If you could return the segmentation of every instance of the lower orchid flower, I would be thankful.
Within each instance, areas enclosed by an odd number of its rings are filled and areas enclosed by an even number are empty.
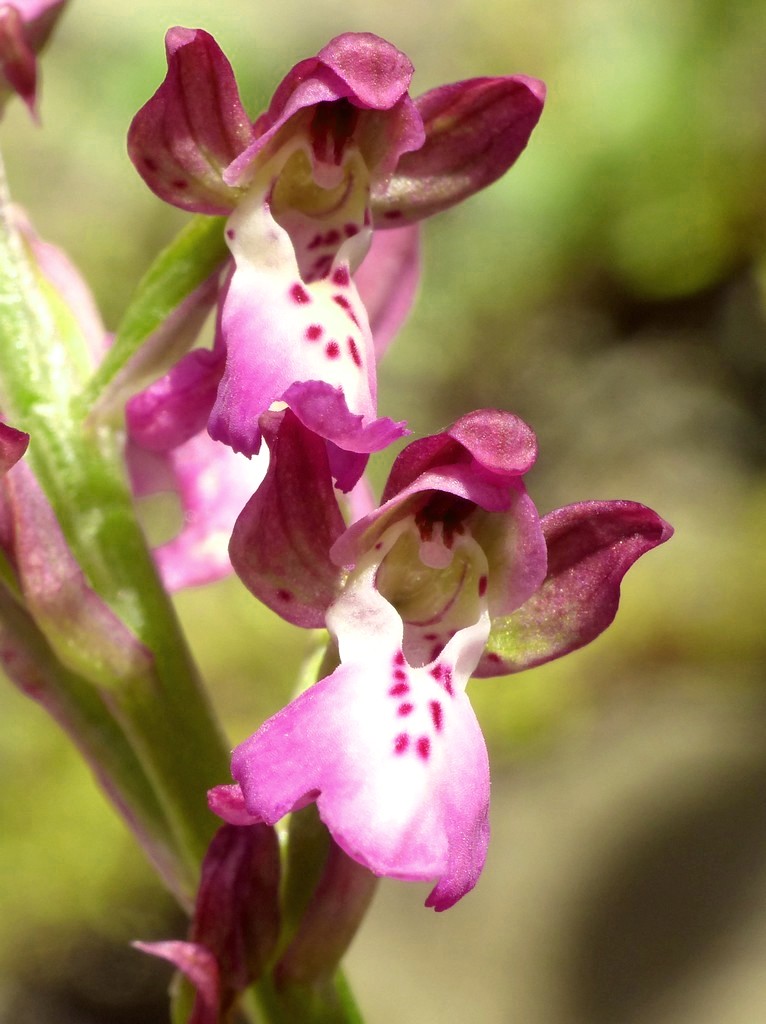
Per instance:
[[[227,820],[273,822],[312,801],[339,847],[375,874],[411,880],[436,880],[426,904],[444,911],[476,884],[488,844],[489,771],[485,743],[464,689],[471,675],[505,674],[561,656],[594,639],[615,616],[622,576],[641,554],[668,539],[672,531],[654,512],[634,502],[589,502],[560,509],[540,519],[521,479],[537,457],[534,433],[517,417],[494,410],[480,410],[462,418],[444,433],[412,442],[395,460],[380,507],[345,529],[333,497],[324,451],[287,410],[264,423],[272,458],[265,481],[245,508],[232,535],[231,556],[236,570],[259,597],[291,621],[312,627],[323,620],[338,643],[340,666],[278,713],[233,752],[232,771],[237,786],[211,791],[211,806]],[[310,510],[290,502],[293,475],[314,491],[315,503]]]

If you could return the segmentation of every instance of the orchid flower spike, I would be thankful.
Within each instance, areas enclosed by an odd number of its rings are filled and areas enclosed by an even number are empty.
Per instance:
[[[413,101],[408,92],[413,69],[407,57],[388,42],[368,33],[347,33],[332,40],[316,56],[298,63],[279,85],[267,110],[252,125],[242,107],[231,67],[213,38],[203,31],[174,28],[167,35],[168,73],[161,87],[134,118],[127,146],[139,173],[160,198],[191,212],[228,215],[225,233],[234,263],[222,295],[216,345],[223,357],[209,419],[210,435],[251,456],[260,446],[259,416],[278,400],[287,404],[305,425],[327,440],[339,486],[347,491],[360,476],[366,457],[404,433],[403,425],[376,418],[376,356],[371,325],[380,330],[378,352],[406,312],[417,272],[415,222],[459,201],[498,178],[520,155],[540,114],[545,93],[541,82],[521,77],[470,80],[437,89]],[[397,288],[382,287],[371,270],[365,288],[375,309],[367,310],[354,280],[377,228],[395,228],[390,245],[373,247],[371,259]]]
[[[459,419],[448,431],[410,443],[395,461],[379,508],[346,529],[329,504],[332,492],[322,451],[288,410],[268,424],[272,461],[264,483],[240,516],[231,543],[232,562],[251,590],[291,621],[314,626],[322,616],[338,643],[340,666],[264,724],[234,752],[231,769],[237,785],[212,791],[211,804],[227,821],[274,821],[316,799],[320,815],[341,849],[376,874],[412,880],[437,880],[426,904],[444,911],[475,885],[485,859],[488,837],[489,774],[486,747],[464,689],[471,675],[503,674],[556,658],[594,639],[615,616],[622,576],[639,556],[669,538],[672,529],[652,511],[634,502],[590,502],[571,506],[540,519],[522,481],[537,456],[532,430],[516,416],[494,410],[480,410]],[[316,497],[312,512],[293,507],[290,480],[295,473]]]

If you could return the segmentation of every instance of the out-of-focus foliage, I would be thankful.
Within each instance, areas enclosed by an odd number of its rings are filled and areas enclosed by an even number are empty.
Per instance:
[[[234,64],[249,111],[256,114],[287,67],[343,30],[375,30],[406,50],[417,65],[415,92],[471,75],[523,72],[547,80],[548,105],[527,152],[505,180],[427,226],[423,297],[381,371],[380,411],[428,433],[473,407],[497,405],[524,415],[540,436],[541,457],[529,485],[542,510],[585,498],[631,498],[653,506],[676,527],[676,538],[630,572],[616,624],[589,649],[515,679],[474,682],[471,693],[491,745],[495,774],[494,840],[487,872],[477,891],[446,916],[422,911],[418,887],[388,884],[351,961],[370,1020],[612,1024],[740,1024],[761,1018],[766,995],[760,964],[766,948],[766,842],[763,813],[766,609],[766,188],[766,5],[755,0],[632,0],[497,0],[432,4],[284,0],[278,7],[238,0],[113,4],[74,0],[43,63],[42,131],[15,104],[0,129],[12,189],[43,235],[67,248],[89,277],[111,328],[145,266],[185,220],[146,191],[124,153],[128,121],[164,76],[163,32],[171,24],[199,25],[214,33]],[[150,1020],[149,1010],[97,999],[34,1005],[16,993],[18,984],[39,992],[90,985],[84,963],[105,971],[100,956],[52,956],[70,946],[165,934],[148,875],[76,758],[41,713],[2,686],[0,885],[0,1021],[49,1020],[104,1020]],[[234,744],[285,701],[311,640],[266,614],[234,583],[181,596],[179,606]],[[120,989],[146,996],[132,952],[109,962]],[[54,953],[24,959],[32,946]],[[386,458],[371,472],[381,482]]]

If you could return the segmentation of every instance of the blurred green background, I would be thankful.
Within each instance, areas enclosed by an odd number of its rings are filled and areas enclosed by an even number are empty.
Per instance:
[[[169,2],[73,0],[44,60],[40,130],[14,102],[0,129],[12,190],[43,236],[67,248],[92,283],[108,326],[113,329],[142,270],[186,219],[150,194],[127,161],[123,142],[130,119],[164,75],[163,32],[172,24],[206,27],[234,63],[246,105],[254,117],[286,69],[343,30],[372,30],[394,41],[417,65],[414,93],[470,75],[526,73],[548,81],[548,104],[527,152],[505,180],[427,225],[422,297],[381,371],[380,411],[429,433],[471,408],[496,405],[522,414],[539,434],[542,456],[528,483],[541,511],[584,498],[630,498],[648,503],[675,525],[676,537],[630,572],[616,625],[590,648],[520,677],[472,683],[470,693],[487,734],[493,766],[493,838],[487,868],[476,891],[444,916],[422,909],[426,888],[386,882],[348,961],[370,1024],[476,1020],[485,1024],[748,1024],[766,1018],[766,679],[766,473],[766,189],[766,4],[752,0],[623,0],[511,0],[374,3],[370,0]],[[129,939],[182,935],[183,924],[66,741],[43,713],[4,683],[0,697],[0,1022],[86,1024],[163,1021],[168,970],[127,948]],[[233,744],[285,701],[310,639],[260,610],[235,581],[181,595],[178,603]],[[385,458],[372,473],[384,479]]]

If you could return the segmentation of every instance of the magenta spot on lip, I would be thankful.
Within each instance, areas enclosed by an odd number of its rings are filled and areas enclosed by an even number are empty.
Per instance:
[[[347,223],[344,227],[344,232],[347,238],[351,238],[352,237],[359,232],[359,228],[356,224],[352,223]]]
[[[437,701],[430,701],[429,706],[433,723],[436,731],[441,731],[443,723],[443,714],[441,704]]]
[[[428,737],[420,737],[417,741],[417,753],[423,760],[427,760],[430,753],[430,741]]]
[[[327,357],[331,359],[335,359],[339,357],[340,353],[340,347],[337,342],[333,340],[326,345],[325,350]]]
[[[293,596],[291,592],[287,590],[283,589],[278,589],[276,592],[276,596],[281,600],[286,602],[292,600]]]
[[[398,682],[388,690],[390,696],[401,697],[408,693],[410,689],[409,685],[405,682]]]
[[[392,210],[386,211],[383,215],[385,219],[392,220],[400,219],[402,216],[402,212],[399,210]]]
[[[311,250],[315,249],[322,244],[322,238],[321,234],[316,234],[307,245],[307,249]]]
[[[487,588],[488,580],[486,575],[482,575],[478,582],[478,593],[481,598],[486,594]]]
[[[300,305],[310,303],[310,296],[301,283],[295,283],[290,290],[290,296],[295,303]]]
[[[405,717],[412,713],[414,709],[414,704],[406,702],[399,705],[398,710],[398,715],[401,717]]]
[[[347,286],[350,281],[350,275],[347,267],[341,266],[336,269],[333,273],[332,278],[333,283],[339,286]]]
[[[229,227],[226,231],[226,237],[231,240],[232,240],[236,237],[236,233],[234,229],[230,228]]]
[[[452,684],[452,675],[451,671],[448,667],[445,672],[444,687],[449,696],[454,696],[454,692]]]
[[[345,296],[341,295],[333,295],[333,301],[339,306],[345,310],[350,310],[350,304],[348,300]]]
[[[322,326],[318,324],[311,324],[306,330],[305,335],[308,341],[315,341],[319,339],[323,332]]]
[[[401,668],[396,668],[393,673],[394,678],[401,680],[407,680],[407,674],[405,670]]]
[[[430,641],[434,641],[438,639],[438,634],[430,632],[432,633],[426,633],[423,635],[424,639]]]
[[[347,342],[350,354],[354,363],[357,367],[361,367],[361,363],[362,363],[356,343],[353,338],[349,336]]]
[[[493,652],[489,652],[486,656],[488,660],[494,663],[500,663],[502,659],[497,653]]]
[[[402,733],[397,735],[394,742],[394,749],[397,754],[401,754],[405,752],[409,746],[410,739],[408,734]]]
[[[324,237],[324,244],[329,246],[333,245],[337,245],[341,238],[339,231],[332,229],[328,231]]]
[[[379,550],[381,549],[383,545],[382,542],[378,542],[375,546],[375,550]]]
[[[443,667],[441,664],[437,664],[431,669],[429,674],[436,680],[440,680],[442,676],[443,672]]]
[[[171,186],[176,189],[180,190],[184,190],[188,188],[188,181],[181,179],[176,179],[171,182]]]
[[[398,650],[394,656],[393,661],[395,665],[402,666],[406,664],[406,660],[402,650]]]

